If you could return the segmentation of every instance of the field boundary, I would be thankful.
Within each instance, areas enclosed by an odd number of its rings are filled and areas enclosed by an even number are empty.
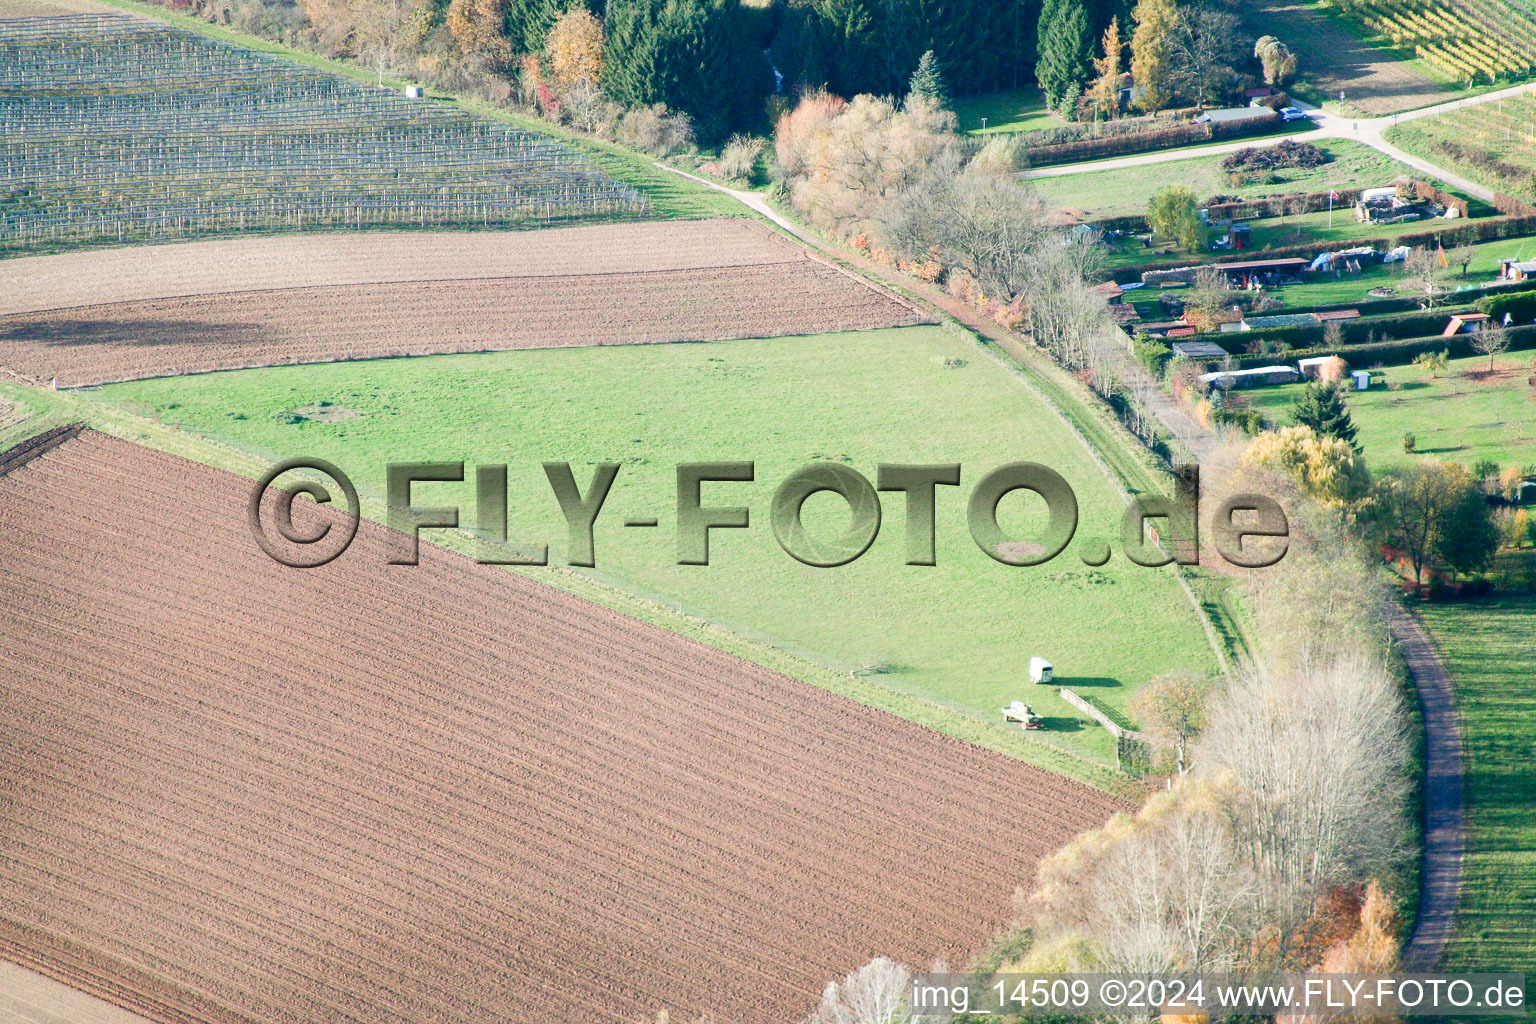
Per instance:
[[[80,435],[86,428],[84,421],[75,421],[50,428],[0,452],[0,478],[5,476],[35,459],[59,447],[68,441]]]
[[[880,684],[874,678],[842,672],[783,647],[777,646],[617,584],[559,566],[545,567],[542,572],[507,565],[504,569],[654,626],[663,628],[812,686],[925,727],[952,738],[1076,780],[1113,796],[1128,800],[1143,792],[1142,787],[1110,766],[1054,744],[1033,742],[1010,728]],[[44,392],[66,407],[32,417],[40,420],[81,419],[92,430],[256,480],[273,464],[271,456],[212,438],[193,434],[113,405],[91,401],[69,392]],[[421,543],[472,556],[476,539],[469,531],[435,531]],[[384,503],[364,496],[360,500],[363,518],[382,524],[386,519]],[[26,443],[26,424],[17,424],[0,433],[15,438],[13,445]]]

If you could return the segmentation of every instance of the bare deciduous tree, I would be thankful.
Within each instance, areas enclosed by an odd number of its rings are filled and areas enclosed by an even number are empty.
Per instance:
[[[805,1020],[804,1024],[905,1024],[912,1019],[906,999],[912,975],[907,968],[887,958],[882,957],[873,960],[847,975],[841,982],[828,982],[817,1011]]]
[[[1507,329],[1501,326],[1485,325],[1472,339],[1472,348],[1480,354],[1487,355],[1489,359],[1488,368],[1490,373],[1494,368],[1494,358],[1509,349],[1511,340]]]
[[[1150,798],[1134,817],[1119,816],[1102,829],[1087,833],[1041,863],[1039,884],[1025,906],[1047,944],[1070,935],[1082,940],[1087,961],[1073,965],[1079,969],[1103,969],[1158,973],[1178,968],[1218,970],[1235,965],[1260,923],[1253,913],[1258,886],[1244,863],[1222,806],[1228,799],[1220,783],[1188,780]]]
[[[1476,259],[1477,251],[1472,244],[1461,243],[1446,251],[1446,262],[1454,267],[1458,265],[1461,269],[1461,276],[1464,280],[1468,276],[1469,266]]]
[[[1426,309],[1433,309],[1436,302],[1446,291],[1444,282],[1450,268],[1443,263],[1440,252],[1421,245],[1409,254],[1404,263],[1407,284],[1424,294]]]
[[[1173,76],[1180,90],[1201,107],[1220,96],[1233,76],[1232,64],[1240,54],[1241,25],[1237,16],[1216,0],[1194,0],[1183,7],[1169,39]]]
[[[963,156],[950,147],[909,187],[898,193],[881,213],[881,237],[898,249],[916,256],[933,255],[946,265],[966,270],[990,294],[1010,297],[1026,290],[1030,281],[1048,272],[1046,265],[1060,257],[1059,233],[1048,224],[1045,206],[1028,186],[1007,175],[966,173]]]
[[[1407,753],[1400,697],[1395,679],[1379,659],[1345,651],[1327,666],[1278,676],[1255,671],[1238,678],[1212,710],[1211,721],[1198,746],[1206,772],[1234,779],[1242,795],[1225,805],[1233,832],[1262,882],[1261,898],[1267,919],[1287,938],[1310,914],[1318,896],[1326,886],[1359,882],[1400,856],[1404,839],[1405,768]]]

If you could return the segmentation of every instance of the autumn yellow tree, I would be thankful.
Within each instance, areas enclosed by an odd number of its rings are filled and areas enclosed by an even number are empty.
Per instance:
[[[1389,974],[1400,969],[1399,923],[1391,895],[1373,880],[1367,884],[1360,910],[1359,925],[1352,935],[1333,944],[1324,951],[1316,970],[1322,974],[1364,975]],[[1323,1024],[1336,1018],[1335,1014],[1323,1015],[1286,1015],[1276,1017],[1276,1024]],[[1395,1017],[1377,1018],[1385,1024],[1393,1024]]]
[[[566,90],[580,83],[596,83],[604,68],[604,31],[601,23],[586,7],[576,7],[560,16],[548,34],[546,48],[549,72],[559,87]]]
[[[512,55],[511,45],[505,34],[506,0],[452,0],[446,14],[446,24],[455,42],[467,58],[484,63],[497,70],[503,70],[509,65]]]
[[[1262,433],[1243,451],[1243,465],[1263,467],[1284,471],[1296,479],[1304,490],[1322,503],[1336,506],[1349,504],[1363,498],[1369,486],[1369,475],[1363,458],[1346,442],[1338,438],[1318,436],[1310,427],[1299,425]]]
[[[1359,929],[1351,937],[1325,950],[1320,966],[1323,973],[1390,973],[1398,970],[1400,963],[1400,950],[1398,941],[1399,923],[1391,894],[1381,888],[1374,880],[1367,885],[1361,909]]]
[[[1179,23],[1180,13],[1174,0],[1139,0],[1133,12],[1135,27],[1131,43],[1132,53],[1131,70],[1136,91],[1135,103],[1144,110],[1151,111],[1163,108],[1172,98],[1172,40]]]
[[[1129,43],[1122,38],[1118,18],[1112,18],[1102,37],[1102,47],[1104,56],[1093,61],[1097,77],[1088,89],[1088,99],[1098,104],[1100,109],[1107,112],[1112,119],[1119,114],[1119,84],[1123,66],[1123,54]]]
[[[1506,467],[1498,476],[1498,493],[1507,500],[1512,502],[1518,497],[1518,493],[1527,475],[1524,470],[1516,466]]]

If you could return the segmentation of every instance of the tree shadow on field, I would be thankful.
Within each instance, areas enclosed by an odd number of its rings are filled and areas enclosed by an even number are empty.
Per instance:
[[[9,318],[0,322],[0,344],[21,347],[31,345],[50,348],[103,346],[170,347],[216,342],[221,345],[269,344],[275,340],[270,327],[259,323],[158,318],[95,319],[55,314],[47,317]]]

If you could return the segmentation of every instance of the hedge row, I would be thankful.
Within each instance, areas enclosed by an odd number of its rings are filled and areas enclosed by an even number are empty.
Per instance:
[[[1213,219],[1249,220],[1270,217],[1292,216],[1329,210],[1330,192],[1315,192],[1294,195],[1270,197],[1209,205],[1207,209]],[[1333,201],[1334,210],[1347,210],[1352,208],[1362,189],[1353,188],[1336,191],[1339,198]]]
[[[1271,111],[1268,115],[1237,123],[1181,124],[1157,130],[1110,136],[1036,147],[1026,148],[1026,155],[1031,165],[1037,166],[1138,153],[1240,137],[1270,131],[1280,123],[1279,115]]]
[[[1526,201],[1502,192],[1495,192],[1492,206],[1501,213],[1508,216],[1527,217],[1536,217],[1536,206]]]
[[[1536,319],[1536,291],[1522,291],[1513,293],[1496,294],[1483,297],[1476,304],[1478,309],[1489,314],[1493,320],[1502,322],[1507,314],[1517,323],[1522,323]]]
[[[1478,355],[1472,345],[1473,335],[1459,335],[1449,338],[1434,335],[1414,338],[1407,338],[1364,344],[1341,349],[1324,347],[1289,351],[1281,354],[1247,354],[1232,357],[1233,369],[1241,369],[1280,364],[1295,364],[1299,359],[1340,354],[1356,369],[1379,365],[1388,366],[1409,364],[1420,353],[1430,351],[1447,351],[1452,359]],[[1509,328],[1510,351],[1536,350],[1536,325]]]
[[[1148,115],[1108,120],[1075,122],[1022,133],[1021,140],[1027,150],[1040,149],[1087,140],[1148,134],[1191,123],[1199,111],[1196,107],[1177,110],[1167,110]]]
[[[1451,306],[1431,311],[1415,310],[1394,315],[1366,318],[1341,322],[1341,334],[1345,345],[1369,344],[1373,339],[1394,340],[1428,336],[1442,332],[1452,316],[1473,311],[1467,306]],[[1324,327],[1320,324],[1313,334],[1301,333],[1300,338],[1315,337],[1315,344],[1324,345]],[[1260,333],[1267,337],[1277,333],[1265,331]],[[1293,340],[1292,344],[1300,348],[1298,342]]]
[[[1350,210],[1364,188],[1350,188],[1328,191],[1266,197],[1254,199],[1205,204],[1212,220],[1247,220],[1301,215],[1327,211],[1330,207],[1330,195],[1337,194],[1331,205],[1335,211]],[[1420,198],[1431,198],[1445,206],[1457,208],[1463,217],[1470,215],[1466,201],[1446,193],[1426,182],[1416,181],[1414,185]],[[1144,232],[1148,229],[1145,216],[1129,216],[1094,222],[1096,227]],[[1503,197],[1511,207],[1505,210],[1497,201],[1493,204],[1500,212],[1510,216],[1536,216],[1536,208],[1509,197]]]
[[[1209,204],[1205,206],[1212,220],[1247,220],[1271,217],[1291,216],[1326,211],[1329,207],[1329,192],[1318,192]],[[1149,228],[1145,215],[1128,215],[1091,222],[1094,226],[1107,230],[1117,230],[1144,234]],[[1349,210],[1362,190],[1357,188],[1336,190],[1339,199],[1333,201],[1334,210]]]
[[[1470,311],[1468,307],[1458,306],[1428,312],[1416,310],[1398,315],[1366,318],[1338,322],[1342,333],[1342,347],[1369,343],[1373,336],[1390,340],[1426,337],[1442,331],[1453,314]],[[1286,327],[1256,329],[1250,332],[1202,335],[1200,340],[1209,340],[1229,348],[1233,346],[1245,347],[1251,342],[1262,341],[1283,343],[1294,349],[1322,348],[1326,336],[1324,323]],[[1286,352],[1284,358],[1291,359],[1291,352]]]

